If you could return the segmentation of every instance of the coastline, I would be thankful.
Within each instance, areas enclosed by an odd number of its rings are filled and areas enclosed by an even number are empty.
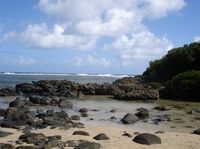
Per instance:
[[[94,127],[90,126],[86,126],[86,128],[78,129],[76,128],[72,128],[68,130],[53,129],[45,128],[47,129],[37,130],[33,130],[34,133],[42,133],[46,135],[46,136],[61,135],[62,137],[62,141],[77,140],[85,140],[100,143],[102,149],[128,149],[132,148],[137,149],[168,149],[168,148],[173,149],[196,149],[200,146],[199,137],[198,135],[186,133],[168,132],[161,133],[156,135],[160,137],[162,141],[162,143],[161,144],[151,145],[142,145],[134,142],[133,139],[136,135],[135,132],[156,134],[154,133],[156,132],[149,131],[149,132],[141,130],[126,129],[122,129],[113,127],[104,127],[96,126]],[[18,139],[18,138],[21,134],[21,132],[13,129],[4,128],[0,128],[0,131],[13,132],[14,134],[3,138],[2,137],[0,142],[11,142]],[[99,133],[106,133],[110,140],[105,140],[97,141],[92,138]],[[82,130],[88,132],[91,136],[72,135],[75,130]],[[125,131],[133,135],[132,139],[127,137],[128,136],[122,136],[124,132]],[[69,148],[73,149],[73,147],[67,147],[65,148]]]

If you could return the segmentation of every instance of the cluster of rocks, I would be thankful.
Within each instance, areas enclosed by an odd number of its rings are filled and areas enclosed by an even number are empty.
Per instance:
[[[26,95],[31,96],[29,95],[50,96],[75,97],[79,97],[81,93],[85,95],[110,95],[117,99],[133,100],[137,99],[146,100],[153,99],[157,99],[159,98],[159,94],[157,90],[152,89],[151,85],[147,83],[146,82],[142,77],[136,76],[138,77],[127,77],[120,79],[117,80],[111,84],[109,83],[105,83],[101,84],[93,83],[81,84],[65,80],[46,80],[36,81],[38,82],[33,81],[32,83],[27,83],[17,84],[15,88],[9,88],[1,89],[0,92],[0,96]]]
[[[63,129],[68,129],[71,127],[83,128],[84,126],[81,122],[76,122],[77,120],[81,120],[80,119],[79,115],[70,117],[65,111],[61,110],[57,112],[53,110],[42,111],[38,110],[37,112],[35,111],[31,111],[30,108],[32,106],[39,103],[43,104],[46,99],[43,101],[43,98],[41,98],[37,97],[37,100],[35,99],[31,96],[29,100],[17,97],[14,101],[10,102],[9,107],[8,109],[3,110],[2,108],[1,113],[1,115],[5,117],[0,122],[0,126],[9,128],[22,129],[22,128],[26,129],[37,128],[41,129],[46,127],[51,126],[52,128],[59,127]],[[56,104],[60,107],[63,108],[72,108],[73,104],[67,99],[61,98],[56,103],[52,102],[52,104]],[[73,119],[77,119],[76,120],[75,122]],[[55,100],[50,100],[53,101]]]
[[[139,108],[137,113],[133,114],[131,113],[127,113],[121,120],[122,123],[125,124],[132,124],[137,122],[141,120],[148,119],[149,117],[149,111],[147,109],[143,108]]]

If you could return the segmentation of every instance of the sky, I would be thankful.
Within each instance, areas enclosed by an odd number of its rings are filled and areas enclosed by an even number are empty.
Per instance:
[[[93,73],[116,74],[142,74],[148,66],[150,61],[160,58],[166,54],[170,49],[188,44],[192,42],[196,42],[200,40],[200,1],[198,0],[0,0],[0,72],[42,72],[65,73]]]

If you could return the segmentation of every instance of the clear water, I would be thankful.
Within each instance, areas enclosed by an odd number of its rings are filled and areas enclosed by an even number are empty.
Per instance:
[[[103,96],[85,96],[81,99],[72,99],[71,101],[74,106],[72,110],[65,109],[70,115],[77,114],[77,115],[81,114],[77,111],[81,108],[88,108],[89,110],[88,114],[89,116],[85,118],[81,118],[81,122],[87,125],[108,126],[118,127],[123,128],[129,128],[133,129],[157,131],[159,130],[168,131],[187,132],[191,132],[196,128],[200,127],[200,123],[198,120],[194,121],[194,117],[192,115],[188,115],[185,111],[181,111],[173,110],[162,112],[156,111],[153,109],[158,103],[148,103],[129,101],[121,101],[110,98]],[[14,86],[19,83],[35,81],[40,80],[62,80],[64,79],[80,83],[89,83],[93,82],[100,83],[108,82],[111,83],[117,79],[124,76],[118,75],[106,75],[70,74],[47,74],[25,73],[27,74],[21,73],[0,73],[0,88],[10,86]],[[147,108],[150,112],[150,120],[147,122],[143,122],[141,121],[134,124],[128,125],[123,125],[120,121],[123,116],[128,113],[136,113],[139,107]],[[163,122],[156,126],[151,119],[155,118],[157,116],[164,115],[168,114],[172,115],[172,118],[181,118],[187,122],[182,124],[171,122]],[[10,101],[15,99],[15,97],[8,98],[4,98],[0,97],[0,108],[7,108]],[[61,110],[57,107],[47,106],[38,106],[32,108],[43,109],[43,110],[52,109],[57,111]],[[112,109],[116,109],[117,113],[111,113],[110,110],[114,110]],[[113,116],[116,117],[116,120],[109,119]],[[195,128],[187,128],[184,126],[192,126]],[[177,128],[171,128],[171,126],[175,126]],[[92,118],[95,120],[90,120]]]

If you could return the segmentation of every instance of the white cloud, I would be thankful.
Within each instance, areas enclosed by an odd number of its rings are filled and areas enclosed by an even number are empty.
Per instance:
[[[58,25],[60,24],[55,24],[51,30],[49,29],[45,23],[41,23],[43,24],[30,24],[22,34],[21,32],[21,40],[25,42],[27,44],[31,46],[34,46],[42,48],[72,48],[76,49],[85,50],[93,48],[95,45],[96,38],[92,36],[83,36],[72,34],[67,34],[65,33],[66,29],[66,26]]]
[[[193,38],[193,42],[200,42],[200,36],[196,36]]]
[[[95,57],[91,55],[85,55],[81,57],[74,57],[73,59],[73,63],[77,66],[95,66],[108,67],[112,65],[112,61],[109,59],[107,59],[103,57]]]
[[[108,49],[112,50],[118,54],[120,58],[126,60],[131,60],[129,61],[136,59],[146,59],[146,58],[150,59],[157,58],[165,54],[169,50],[173,47],[171,42],[166,38],[165,37],[161,38],[158,37],[152,33],[148,31],[144,31],[142,32],[141,32],[134,34],[130,37],[123,35],[118,38],[111,44],[106,45],[105,48],[105,49],[110,50]]]
[[[89,55],[82,57],[75,57],[76,64],[94,64],[97,66],[113,66],[113,64],[127,66],[135,62],[135,59],[138,60],[150,59],[159,57],[166,53],[166,51],[172,48],[172,43],[165,37],[159,37],[152,33],[144,23],[145,19],[158,19],[166,16],[174,12],[178,12],[186,6],[185,0],[39,0],[38,6],[41,11],[51,17],[55,17],[55,23],[52,27],[45,23],[39,24],[29,24],[23,32],[19,34],[20,40],[32,47],[47,48],[61,48],[83,50],[95,49],[96,44],[98,45],[98,39],[101,39],[101,44],[105,44],[105,49],[111,49],[115,53],[109,57],[114,57],[118,60],[110,60],[103,57],[98,58],[91,55]],[[108,42],[105,37],[112,38]]]
[[[104,19],[100,18],[94,20],[90,20],[82,21],[77,24],[77,30],[82,33],[93,35],[106,36],[118,36],[125,33],[129,33],[130,32],[135,30],[133,29],[139,30],[137,29],[141,27],[140,21],[141,23],[141,19],[139,18],[138,18],[137,14],[127,10],[119,8],[115,8],[108,10],[106,15]],[[133,26],[132,26],[134,23],[134,29]]]
[[[17,33],[15,31],[11,31],[6,33],[0,38],[0,41],[5,41],[10,40],[17,37]]]
[[[115,37],[137,32],[142,31],[146,28],[142,21],[147,17],[156,18],[167,16],[170,12],[179,11],[186,5],[184,1],[185,0],[122,0],[124,1],[119,0],[40,0],[38,4],[39,8],[48,15],[56,17],[60,21],[68,25],[69,30],[66,30],[66,27],[60,26],[57,23],[51,31],[46,25],[29,25],[26,30],[23,34],[25,40],[32,44],[42,48],[64,48],[62,47],[71,48],[84,49],[89,48],[93,48],[96,43],[95,41],[96,37],[108,36]],[[57,32],[56,28],[59,28],[59,31]]]
[[[5,65],[18,66],[24,66],[33,65],[37,63],[37,61],[35,59],[31,58],[26,58],[20,55],[16,57],[5,57],[1,58],[1,61],[0,62]]]
[[[145,8],[146,15],[151,18],[158,18],[166,16],[170,13],[173,12],[177,12],[184,8],[186,5],[185,1],[183,0],[145,0],[146,3],[144,8]]]

